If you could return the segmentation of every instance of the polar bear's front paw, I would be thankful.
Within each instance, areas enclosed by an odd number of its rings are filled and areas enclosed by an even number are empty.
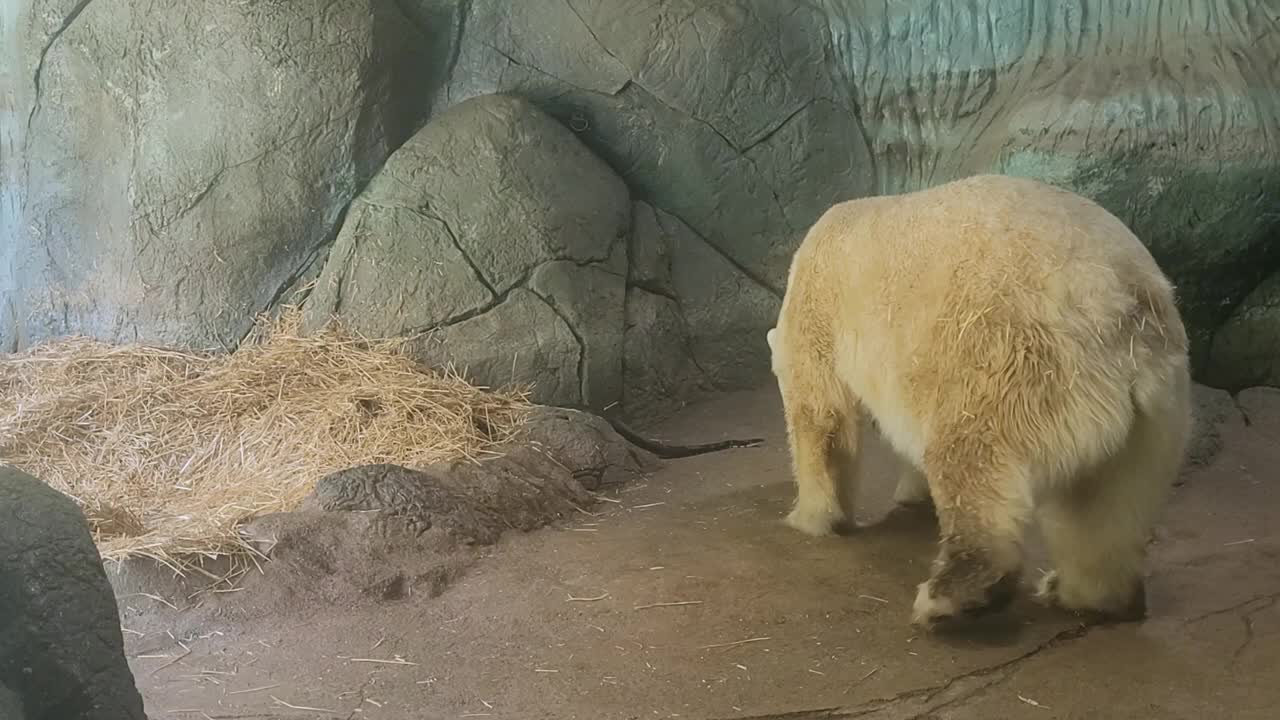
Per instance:
[[[929,580],[918,585],[916,598],[914,602],[911,620],[911,624],[929,629],[938,623],[955,618],[959,612],[955,602],[949,598],[935,594],[933,581]]]
[[[1018,574],[1009,574],[976,593],[962,593],[955,596],[939,592],[932,578],[920,584],[915,594],[915,602],[911,609],[911,624],[930,629],[951,620],[972,619],[1008,608],[1018,587]]]
[[[1014,571],[1002,575],[988,585],[980,577],[964,577],[960,583],[953,578],[941,583],[936,575],[918,586],[918,591],[913,607],[912,624],[930,630],[949,621],[975,618],[1004,610],[1011,604],[1017,589],[1020,573]]]

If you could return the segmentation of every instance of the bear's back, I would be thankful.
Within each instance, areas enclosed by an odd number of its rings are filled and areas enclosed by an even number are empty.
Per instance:
[[[1145,247],[1118,219],[1090,200],[1034,180],[1001,176],[976,176],[918,192],[853,200],[834,207],[817,223],[796,255],[779,324],[789,326],[800,320],[805,328],[795,339],[808,352],[828,346],[833,363],[872,409],[936,405],[958,379],[1036,357],[1044,378],[1018,382],[1006,399],[1030,408],[1043,383],[1059,384],[1084,374],[1100,382],[1128,382],[1112,371],[1122,355],[1131,362],[1153,354],[1175,355],[1185,350],[1185,332],[1173,307],[1172,289]]]
[[[1033,179],[996,175],[977,175],[915,192],[856,199],[835,205],[820,219],[796,255],[796,263],[807,265],[802,273],[834,295],[855,294],[848,300],[883,306],[884,311],[905,321],[904,313],[934,315],[956,307],[997,306],[1020,308],[1039,318],[1050,319],[1073,307],[1088,311],[1089,319],[1126,312],[1136,292],[1172,295],[1172,290],[1149,251],[1117,217],[1087,198]]]

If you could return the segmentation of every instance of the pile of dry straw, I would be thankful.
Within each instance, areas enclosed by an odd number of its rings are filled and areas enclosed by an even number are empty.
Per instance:
[[[77,500],[89,518],[101,553],[108,560],[145,555],[181,568],[197,555],[239,554],[245,551],[235,527],[259,514],[295,509],[320,477],[335,470],[364,463],[393,462],[409,466],[462,457],[478,458],[517,431],[530,407],[522,391],[495,393],[472,386],[451,372],[436,373],[419,366],[404,354],[401,340],[370,341],[351,334],[335,324],[314,335],[301,336],[299,312],[291,308],[274,321],[263,321],[239,350],[229,354],[197,354],[143,346],[112,346],[81,338],[49,343],[0,361],[0,460],[26,471]]]

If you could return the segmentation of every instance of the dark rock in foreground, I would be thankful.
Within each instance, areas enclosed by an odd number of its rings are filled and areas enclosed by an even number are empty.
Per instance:
[[[142,702],[124,654],[116,602],[82,512],[73,501],[32,476],[0,464],[0,718],[16,720],[145,720]]]

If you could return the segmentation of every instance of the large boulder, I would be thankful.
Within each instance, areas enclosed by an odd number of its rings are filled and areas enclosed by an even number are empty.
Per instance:
[[[767,354],[762,352],[763,330],[774,324],[779,297],[674,215],[641,202],[632,204],[626,184],[564,126],[525,100],[505,95],[481,95],[439,114],[396,152],[353,205],[306,307],[307,326],[313,329],[334,316],[366,335],[422,335],[414,347],[421,360],[435,364],[451,364],[484,384],[530,383],[537,401],[605,406],[623,398],[634,411],[663,406],[664,400],[705,389],[750,385],[768,376]]]
[[[721,387],[748,387],[769,374],[769,356],[758,347],[764,340],[763,329],[773,326],[781,303],[774,293],[737,269],[729,258],[674,216],[640,201],[635,207],[626,303],[627,325],[625,339],[625,400],[628,411],[641,415],[662,414],[689,394]]]
[[[525,22],[509,15],[509,4],[498,0],[474,1],[450,84],[441,91],[441,104],[499,91],[525,95],[575,129],[586,143],[607,159],[645,200],[680,219],[758,283],[780,295],[796,238],[829,202],[874,191],[873,168],[855,116],[844,107],[827,60],[826,14],[813,3],[753,1],[732,4],[614,0],[595,2],[531,2],[521,15],[541,15],[540,22]]]
[[[534,398],[545,402],[606,404],[619,398],[627,238],[631,223],[629,190],[619,177],[560,123],[518,98],[495,95],[472,99],[441,113],[398,149],[354,204],[306,307],[307,325],[313,328],[335,316],[363,334],[424,336],[414,347],[424,362],[456,365],[473,379],[486,384],[533,383]]]
[[[1248,16],[1267,26],[1268,0],[1217,2],[1140,0],[1084,11],[1076,4],[961,3],[909,2],[743,0],[731,3],[661,2],[657,0],[538,1],[513,16],[501,0],[474,1],[451,79],[438,98],[443,105],[493,91],[523,95],[566,123],[617,169],[642,200],[679,219],[742,275],[776,295],[783,291],[789,257],[807,228],[832,201],[868,194],[910,191],[981,171],[1036,176],[1095,198],[1132,226],[1179,285],[1181,307],[1190,327],[1197,372],[1207,369],[1212,332],[1266,274],[1280,268],[1280,215],[1280,86],[1271,75],[1280,57],[1280,35],[1254,32]],[[635,284],[635,330],[686,325],[682,300]]]
[[[72,500],[30,476],[11,467],[0,465],[0,710],[17,703],[22,713],[4,718],[88,720],[145,720],[142,701],[125,658],[116,603],[83,514]]]
[[[1214,336],[1208,382],[1234,391],[1254,385],[1267,385],[1280,386],[1280,273],[1276,273],[1258,286],[1233,311]]]
[[[17,0],[7,3],[0,29],[7,96],[0,117],[0,188],[0,348],[14,348],[51,335],[80,332],[111,340],[141,339],[195,346],[234,347],[247,332],[256,313],[271,305],[309,273],[329,242],[351,197],[426,115],[431,87],[447,64],[448,38],[418,28],[393,0],[335,0],[323,4],[240,2],[159,4],[130,0],[105,3],[70,0]]]
[[[1239,392],[1236,398],[1240,411],[1248,424],[1258,429],[1260,433],[1273,438],[1280,437],[1280,388],[1270,387],[1250,387]]]

